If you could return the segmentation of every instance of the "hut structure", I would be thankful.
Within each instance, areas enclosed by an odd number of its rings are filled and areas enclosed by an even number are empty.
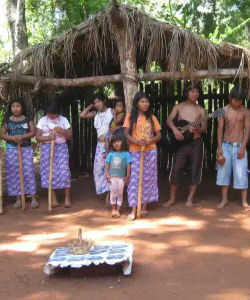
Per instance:
[[[130,110],[134,94],[139,89],[145,90],[149,95],[155,113],[161,121],[164,131],[167,115],[175,103],[183,100],[182,93],[183,81],[188,80],[194,80],[213,79],[210,83],[206,84],[206,91],[200,97],[200,104],[210,112],[227,104],[230,82],[236,82],[249,91],[250,63],[250,50],[242,47],[226,43],[215,44],[189,31],[170,24],[160,22],[149,16],[139,9],[119,4],[116,0],[112,0],[108,8],[75,27],[43,44],[38,44],[21,52],[10,65],[5,64],[0,67],[1,96],[4,101],[13,96],[21,96],[35,113],[39,110],[43,101],[47,99],[50,93],[59,92],[61,98],[62,114],[71,120],[73,132],[73,142],[71,148],[72,167],[75,171],[90,170],[92,166],[96,140],[92,120],[79,120],[79,111],[89,104],[96,89],[112,85],[116,95],[125,97],[127,111]],[[205,168],[214,167],[216,151],[216,136],[217,120],[209,121],[206,139]],[[164,170],[170,168],[170,157],[164,151],[160,152],[159,166]]]

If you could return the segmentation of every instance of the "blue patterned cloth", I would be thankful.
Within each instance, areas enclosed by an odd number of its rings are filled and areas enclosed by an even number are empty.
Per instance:
[[[92,250],[88,253],[84,255],[77,255],[71,254],[69,248],[65,247],[57,248],[51,255],[47,263],[45,264],[44,271],[47,275],[53,274],[56,267],[67,267],[80,268],[83,266],[88,266],[92,264],[97,265],[105,263],[111,265],[119,263],[123,263],[123,269],[124,275],[130,275],[132,269],[133,255],[133,245],[129,244],[113,242],[109,242],[101,245],[94,246]]]

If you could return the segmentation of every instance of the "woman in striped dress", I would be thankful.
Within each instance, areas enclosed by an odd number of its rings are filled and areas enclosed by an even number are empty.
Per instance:
[[[125,130],[125,135],[129,142],[130,146],[130,150],[132,157],[131,173],[130,180],[127,191],[128,191],[128,202],[132,210],[129,216],[128,215],[129,220],[134,220],[136,216],[139,177],[140,169],[140,151],[142,146],[145,146],[144,167],[142,190],[142,207],[141,216],[147,216],[147,204],[151,202],[158,202],[158,189],[157,166],[157,151],[156,144],[161,138],[161,132],[160,134],[161,127],[156,117],[150,112],[149,101],[148,97],[142,92],[137,92],[134,98],[131,113],[126,115],[124,124]]]
[[[94,118],[94,127],[96,128],[98,141],[97,143],[94,164],[94,177],[96,192],[99,195],[107,193],[106,198],[106,205],[109,206],[109,195],[110,187],[105,175],[105,160],[107,153],[106,140],[107,142],[107,135],[109,132],[109,127],[111,122],[113,118],[113,113],[112,109],[107,107],[105,97],[101,94],[95,94],[94,99],[92,104],[88,106],[85,110],[80,113],[80,118]]]
[[[35,136],[35,128],[32,117],[27,116],[25,105],[21,99],[14,99],[9,103],[2,127],[1,132],[1,138],[6,141],[6,158],[5,162],[7,186],[8,195],[17,197],[14,205],[15,209],[21,207],[21,191],[19,171],[18,154],[17,146],[21,144],[23,169],[24,185],[24,194],[32,196],[31,208],[35,208],[39,206],[35,196],[36,192],[36,187],[35,174],[33,162],[33,150],[31,144],[31,138]]]
[[[40,119],[37,125],[36,138],[37,141],[42,143],[41,150],[40,166],[41,180],[41,184],[43,188],[49,188],[49,179],[50,157],[51,141],[55,139],[55,144],[53,161],[52,194],[52,206],[55,207],[60,204],[57,202],[55,190],[58,189],[65,189],[65,207],[67,208],[71,207],[70,186],[71,188],[71,175],[69,165],[69,156],[68,147],[66,141],[72,139],[72,134],[70,129],[70,125],[67,119],[59,114],[58,106],[56,101],[53,101],[48,104],[46,111],[46,115]]]

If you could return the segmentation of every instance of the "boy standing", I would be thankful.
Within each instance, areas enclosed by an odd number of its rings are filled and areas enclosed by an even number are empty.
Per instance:
[[[242,202],[243,209],[249,210],[250,208],[247,202],[248,178],[248,163],[246,147],[249,137],[249,110],[241,105],[245,97],[244,93],[240,91],[238,87],[234,87],[230,92],[229,99],[230,103],[225,108],[225,116],[220,117],[218,124],[217,138],[218,140],[218,156],[224,156],[225,160],[224,164],[218,164],[217,179],[217,185],[222,186],[222,200],[218,206],[218,208],[224,208],[228,203],[228,190],[230,183],[232,171],[233,173],[233,188],[241,190]]]

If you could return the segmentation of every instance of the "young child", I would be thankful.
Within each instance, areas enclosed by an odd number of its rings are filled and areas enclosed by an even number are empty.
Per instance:
[[[39,121],[37,125],[36,140],[42,143],[41,150],[40,166],[41,178],[41,184],[43,188],[49,188],[49,179],[50,157],[51,141],[55,139],[55,144],[53,162],[53,176],[52,181],[53,195],[52,206],[55,207],[60,204],[57,202],[55,190],[58,189],[65,189],[65,207],[67,208],[71,207],[70,189],[71,185],[71,177],[69,165],[69,156],[68,147],[66,141],[72,139],[72,134],[70,130],[70,125],[67,119],[59,114],[59,110],[58,108],[57,101],[53,101],[48,104],[46,111],[46,116],[42,117]]]
[[[142,92],[137,92],[134,98],[131,113],[126,115],[124,124],[125,130],[124,129],[125,135],[130,144],[130,151],[132,155],[131,176],[128,188],[128,199],[129,205],[132,209],[131,213],[128,217],[129,220],[135,220],[136,215],[138,192],[138,188],[140,168],[140,162],[141,146],[145,146],[143,182],[142,206],[141,215],[146,217],[147,213],[147,203],[158,201],[157,163],[157,151],[156,144],[161,138],[161,132],[160,134],[161,127],[157,119],[149,110],[149,98]]]
[[[32,196],[31,207],[36,208],[38,207],[38,203],[35,197],[36,191],[36,187],[35,174],[33,162],[33,150],[31,146],[31,138],[35,136],[35,128],[32,117],[27,116],[25,105],[21,99],[14,99],[9,103],[5,117],[3,121],[1,132],[1,138],[6,141],[6,162],[5,160],[7,185],[8,195],[16,197],[16,202],[14,205],[15,209],[21,207],[21,192],[19,171],[18,154],[17,144],[21,145],[22,154],[24,185],[24,193]]]
[[[233,172],[233,188],[241,190],[242,202],[243,209],[248,210],[250,209],[250,207],[247,202],[248,182],[248,161],[246,147],[249,137],[249,128],[250,124],[249,115],[249,110],[242,106],[242,102],[245,97],[244,93],[240,91],[238,87],[234,87],[230,92],[229,99],[230,103],[225,108],[226,113],[225,116],[220,117],[218,124],[218,157],[223,157],[220,163],[217,164],[217,185],[222,186],[222,198],[221,202],[218,206],[218,208],[224,208],[228,203],[228,190],[231,179],[231,175]]]
[[[110,201],[112,209],[112,217],[120,218],[120,209],[122,205],[123,199],[123,195],[124,185],[128,183],[130,175],[130,163],[132,162],[132,158],[129,152],[127,152],[127,143],[123,134],[120,134],[116,132],[112,136],[109,146],[109,153],[106,158],[106,165],[105,172],[107,179],[111,184],[110,189]]]
[[[114,116],[110,124],[110,128],[109,130],[111,134],[116,132],[120,133],[124,130],[122,129],[126,114],[125,103],[122,99],[117,98],[115,101]],[[110,139],[111,141],[111,137],[110,135]]]

